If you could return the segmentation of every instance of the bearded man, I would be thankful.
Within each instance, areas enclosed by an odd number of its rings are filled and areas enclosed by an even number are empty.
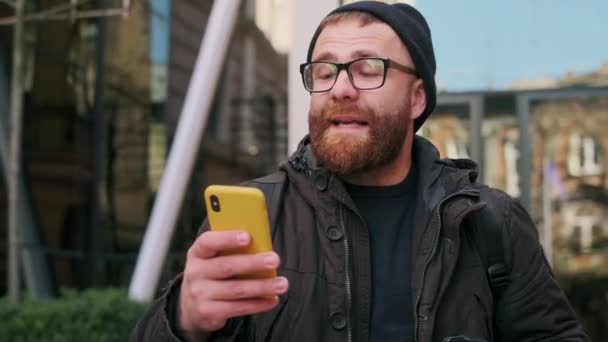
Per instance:
[[[309,46],[308,61],[300,66],[304,87],[310,93],[309,134],[278,173],[249,184],[273,183],[281,188],[279,203],[270,210],[279,213],[273,227],[273,252],[254,255],[224,255],[220,252],[248,245],[252,239],[245,231],[210,232],[207,223],[189,250],[184,271],[141,320],[133,335],[133,340],[148,341],[500,341],[588,341],[553,276],[537,239],[536,230],[527,212],[508,195],[476,183],[476,166],[472,161],[440,160],[437,150],[429,141],[414,135],[434,109],[436,101],[435,60],[429,27],[421,14],[409,5],[364,1],[338,7],[321,22]],[[473,217],[487,205],[501,221],[507,270],[500,294],[491,287],[478,236],[486,227],[474,224]],[[239,275],[276,268],[279,276],[273,279],[241,279]]]

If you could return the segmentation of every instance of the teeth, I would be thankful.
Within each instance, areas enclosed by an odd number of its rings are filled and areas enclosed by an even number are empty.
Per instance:
[[[363,122],[351,121],[335,121],[332,123],[340,125],[364,125],[367,124]]]

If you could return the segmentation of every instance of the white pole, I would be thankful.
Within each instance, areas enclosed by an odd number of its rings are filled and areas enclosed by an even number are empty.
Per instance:
[[[291,21],[292,29],[291,47],[288,59],[288,94],[289,98],[288,107],[288,152],[289,154],[296,150],[298,143],[302,137],[308,133],[308,119],[309,95],[303,87],[299,69],[300,64],[306,62],[306,56],[309,43],[318,25],[322,19],[338,5],[338,0],[293,0],[292,15]]]
[[[18,220],[19,216],[20,189],[21,159],[23,83],[23,36],[24,24],[23,20],[25,4],[25,0],[17,0],[15,4],[15,11],[16,23],[14,27],[13,40],[13,60],[12,75],[11,108],[10,145],[8,169],[9,173],[8,196],[9,218],[8,226],[9,246],[8,269],[8,293],[11,301],[18,302],[20,298],[21,292],[21,233]]]
[[[129,291],[129,298],[138,301],[149,301],[153,298],[172,236],[177,216],[182,204],[185,189],[190,177],[194,161],[197,154],[216,86],[235,24],[239,8],[240,0],[223,0],[214,2],[187,93],[172,147],[168,158],[167,167],[163,176],[137,262]]]

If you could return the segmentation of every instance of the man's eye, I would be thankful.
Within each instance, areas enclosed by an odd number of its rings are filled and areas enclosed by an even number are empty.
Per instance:
[[[321,79],[329,79],[333,77],[334,73],[333,73],[329,71],[325,71],[327,72],[322,72],[318,74],[316,78]]]
[[[325,66],[320,66],[315,70],[314,77],[316,79],[324,80],[333,78],[335,75],[335,69],[337,69],[333,66],[327,65]]]
[[[378,60],[366,60],[356,64],[356,70],[355,68],[356,73],[366,76],[372,76],[379,75],[383,73],[383,63]]]

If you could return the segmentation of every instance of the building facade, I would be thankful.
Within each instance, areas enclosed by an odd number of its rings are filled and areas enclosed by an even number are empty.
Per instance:
[[[481,147],[479,162],[482,181],[505,192],[526,204],[536,225],[547,255],[553,263],[555,271],[560,274],[585,273],[608,274],[608,227],[606,223],[608,184],[606,178],[608,142],[604,133],[608,128],[608,88],[593,88],[597,95],[586,93],[586,88],[574,88],[564,87],[556,90],[524,90],[459,94],[463,97],[477,97],[482,99],[483,106],[478,135]],[[442,157],[457,158],[470,158],[474,129],[469,107],[443,103],[418,133],[434,141]],[[531,94],[540,99],[531,101],[526,128],[521,127],[522,113],[518,112],[517,103]],[[522,147],[522,135],[527,135],[530,143],[529,148]],[[525,191],[524,182],[527,178],[530,190]],[[529,158],[521,158],[528,150]],[[458,94],[443,94],[453,98]]]
[[[24,179],[36,224],[33,230],[40,239],[40,246],[21,246],[39,250],[49,262],[54,287],[124,286],[128,284],[158,187],[198,51],[213,1],[156,0],[149,2],[133,1],[128,17],[108,17],[101,23],[98,19],[27,22],[28,44],[23,132]],[[233,183],[262,174],[276,166],[286,156],[286,56],[277,52],[255,24],[251,2],[245,2],[241,8],[212,107],[197,162],[179,221],[169,264],[179,264],[202,219],[202,191],[208,183]],[[0,75],[2,98],[9,98],[12,27],[0,27]],[[7,247],[5,204],[0,213],[0,244]],[[0,293],[6,289],[6,253],[0,256]],[[0,190],[0,201],[6,203],[7,195],[4,181]],[[0,6],[0,16],[10,16],[10,9]],[[2,109],[2,121],[8,123],[8,110]],[[54,6],[66,2],[57,0],[43,5]],[[8,140],[8,132],[0,132],[3,139]],[[28,8],[32,13],[43,8]]]

